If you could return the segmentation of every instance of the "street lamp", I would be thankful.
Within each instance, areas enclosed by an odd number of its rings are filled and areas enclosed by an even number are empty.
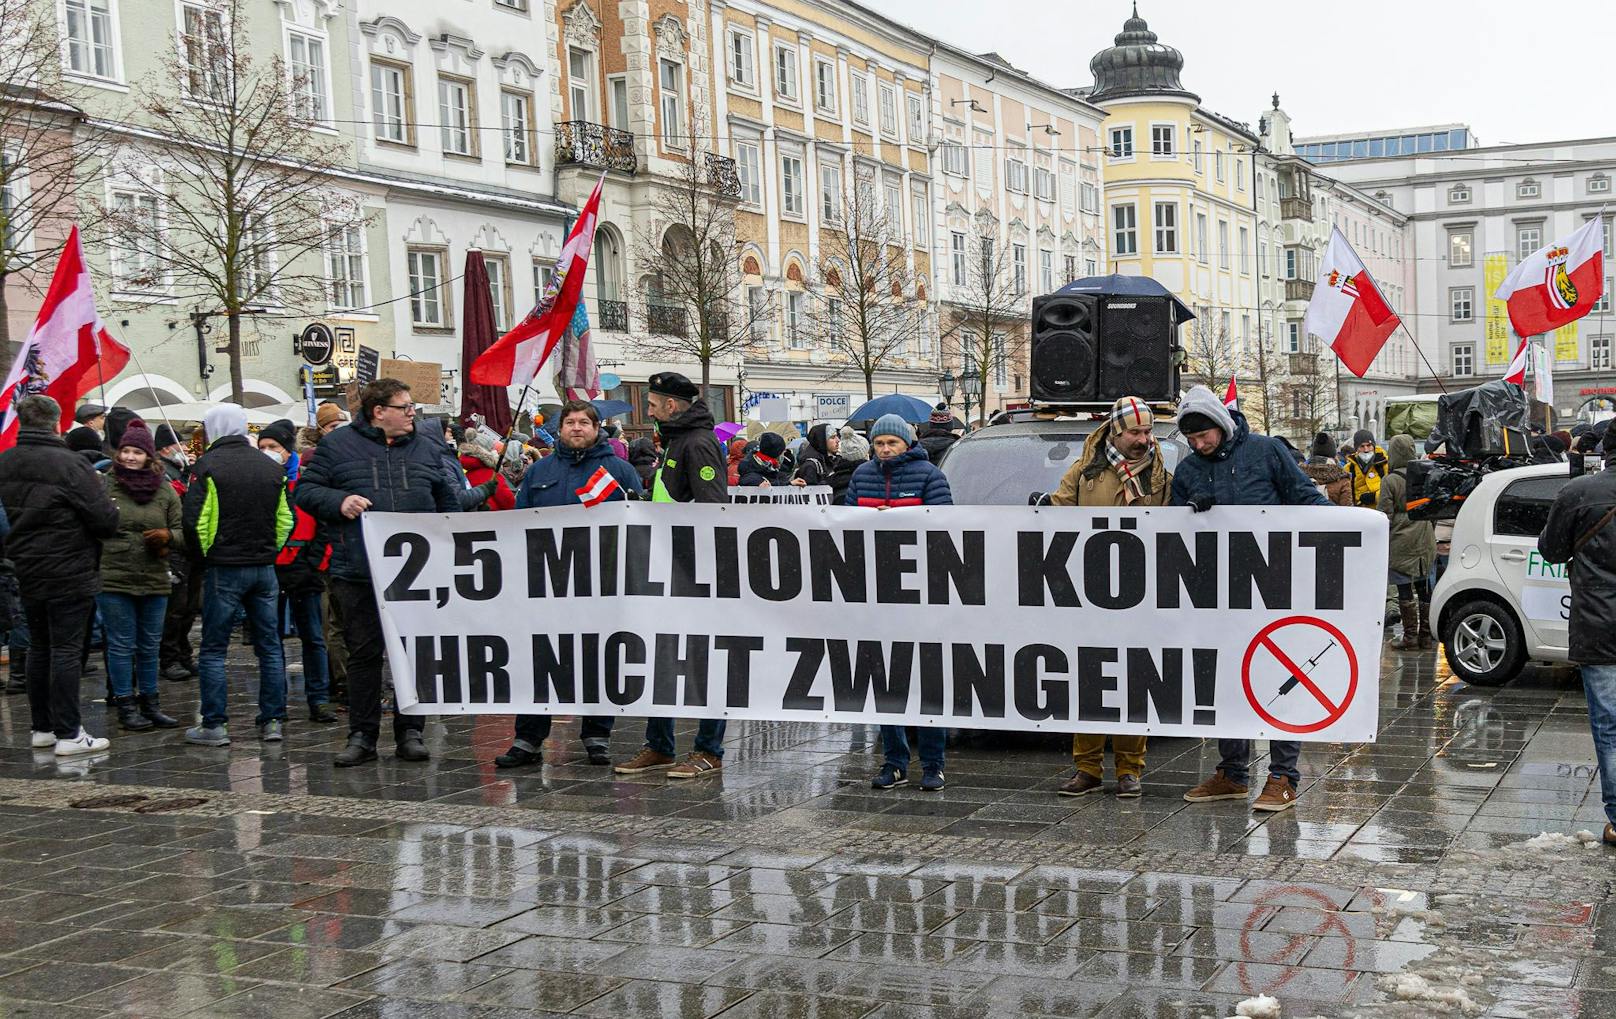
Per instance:
[[[964,376],[961,381],[967,426],[968,431],[971,418],[971,409],[974,401],[979,402],[977,398],[981,396],[981,381],[980,376],[973,372]]]
[[[940,392],[944,399],[945,403],[950,403],[956,391],[957,386],[955,378],[951,370],[947,370],[939,379],[939,386]]]

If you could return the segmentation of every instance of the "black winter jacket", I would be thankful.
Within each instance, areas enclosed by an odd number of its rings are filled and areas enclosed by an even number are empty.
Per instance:
[[[244,435],[231,435],[215,440],[195,464],[193,479],[182,502],[185,531],[193,549],[201,552],[207,566],[272,566],[294,523],[286,492],[284,467],[251,445]]]
[[[945,451],[958,441],[958,437],[945,427],[933,427],[929,425],[918,434],[918,442],[925,449],[932,463],[937,463]]]
[[[680,415],[659,425],[665,457],[654,479],[653,501],[712,503],[728,503],[727,459],[713,431],[714,419],[705,401],[698,399]]]
[[[772,465],[760,459],[761,454],[755,452],[742,460],[738,467],[738,482],[740,486],[751,487],[760,487],[766,483],[771,486],[779,485],[789,480],[789,472],[783,471],[778,463]]]
[[[1552,506],[1537,548],[1545,560],[1555,563],[1570,563],[1569,655],[1572,661],[1584,665],[1616,665],[1616,520],[1604,526],[1578,551],[1573,551],[1574,544],[1616,505],[1616,465],[1608,462],[1605,471],[1575,479],[1564,485]]]
[[[449,482],[441,454],[431,441],[423,441],[412,432],[390,441],[373,425],[355,422],[334,430],[321,439],[318,454],[304,467],[295,490],[296,505],[319,520],[332,525],[327,533],[333,549],[328,572],[336,578],[362,582],[370,579],[359,520],[343,517],[340,506],[350,494],[367,498],[375,512],[457,512],[460,508],[460,490]]]
[[[100,540],[117,534],[119,519],[117,509],[106,494],[104,483],[81,455],[69,449],[60,438],[48,430],[20,430],[15,447],[0,453],[0,501],[12,528],[4,546],[25,598],[59,599],[91,597],[99,591]]]

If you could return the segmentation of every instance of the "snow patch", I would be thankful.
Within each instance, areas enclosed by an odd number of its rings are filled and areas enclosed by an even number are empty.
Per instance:
[[[1553,851],[1581,848],[1583,842],[1578,836],[1555,832],[1544,832],[1522,843],[1523,848],[1536,850]]]
[[[1380,981],[1380,988],[1400,1001],[1417,1002],[1429,1005],[1439,1011],[1446,1013],[1457,1011],[1467,1016],[1478,1015],[1483,1011],[1483,1007],[1475,1001],[1465,989],[1458,987],[1445,987],[1434,985],[1423,976],[1412,973],[1391,974]]]
[[[1235,1015],[1229,1019],[1281,1019],[1282,1014],[1280,1002],[1277,998],[1264,994],[1260,994],[1255,997],[1242,1000],[1236,1005]]]

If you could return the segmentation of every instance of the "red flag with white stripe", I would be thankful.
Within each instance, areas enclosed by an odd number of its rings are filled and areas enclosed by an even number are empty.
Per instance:
[[[1588,314],[1604,295],[1604,286],[1601,217],[1596,216],[1569,237],[1552,243],[1524,258],[1504,280],[1493,297],[1506,301],[1511,323],[1516,333],[1523,337],[1548,333]]]
[[[478,384],[505,386],[530,384],[566,333],[578,309],[598,218],[602,189],[606,177],[603,172],[575,222],[557,262],[555,277],[540,303],[508,332],[479,356],[468,371],[471,381]]]
[[[620,491],[620,485],[605,467],[599,467],[584,486],[574,490],[584,506],[593,506],[610,499],[613,494]]]
[[[1233,410],[1238,409],[1238,398],[1236,380],[1235,376],[1231,376],[1223,399],[1223,403],[1228,409]]]
[[[1385,301],[1373,279],[1343,234],[1336,228],[1332,233],[1304,319],[1305,332],[1322,337],[1355,376],[1363,377],[1400,320]]]
[[[37,318],[15,359],[0,394],[0,449],[10,448],[16,441],[17,419],[13,411],[16,402],[29,395],[46,395],[56,400],[62,410],[61,430],[72,427],[78,398],[115,377],[129,363],[129,350],[109,334],[99,316],[77,226],[70,231]]]
[[[1504,381],[1524,387],[1528,349],[1528,341],[1526,337],[1522,336],[1506,373]]]

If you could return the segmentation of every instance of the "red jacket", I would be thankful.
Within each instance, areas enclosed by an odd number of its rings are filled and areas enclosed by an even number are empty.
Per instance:
[[[474,488],[490,478],[496,476],[496,471],[477,457],[469,454],[463,454],[458,458],[468,480]],[[491,510],[507,510],[515,508],[515,494],[503,476],[499,474],[499,479],[495,493],[484,505]]]
[[[328,569],[332,551],[331,546],[322,533],[316,518],[296,506],[291,497],[297,483],[295,478],[287,486],[288,502],[293,506],[294,526],[285,544],[278,553],[276,560],[277,576],[283,589],[296,590],[322,583],[319,575]]]

